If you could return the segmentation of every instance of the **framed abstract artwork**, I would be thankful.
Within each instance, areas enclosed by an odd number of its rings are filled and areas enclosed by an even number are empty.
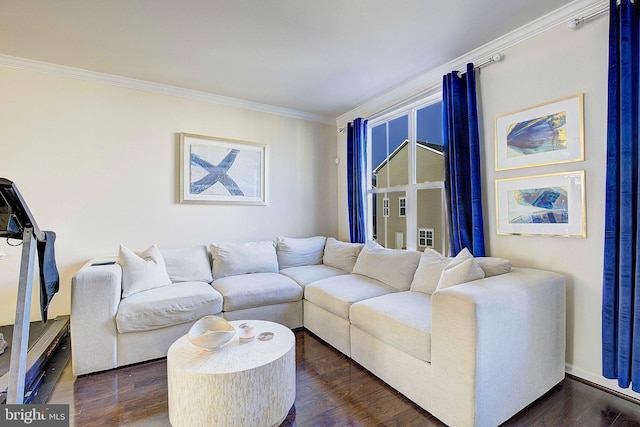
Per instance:
[[[180,138],[180,203],[215,203],[261,205],[267,204],[266,189],[266,178],[267,146],[248,142],[205,136],[181,133]]]
[[[543,236],[586,237],[585,182],[585,171],[573,171],[525,177],[499,179],[495,181],[497,230],[498,234],[537,235]]]
[[[496,117],[495,122],[495,167],[496,171],[568,162],[583,161],[584,155],[583,94],[577,95]]]

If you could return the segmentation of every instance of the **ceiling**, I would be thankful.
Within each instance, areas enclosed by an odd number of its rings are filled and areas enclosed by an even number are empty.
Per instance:
[[[565,0],[196,0],[0,0],[0,54],[24,58],[194,90],[335,118],[406,81],[455,59],[571,2]]]

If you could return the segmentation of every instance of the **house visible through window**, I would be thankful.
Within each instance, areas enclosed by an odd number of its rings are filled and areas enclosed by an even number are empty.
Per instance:
[[[403,108],[380,117],[369,119],[368,125],[369,139],[369,201],[368,205],[369,225],[369,234],[381,245],[391,248],[398,246],[398,237],[400,232],[404,237],[403,246],[413,251],[419,247],[431,247],[444,254],[448,245],[444,201],[444,159],[442,147],[441,119],[442,111],[441,95],[437,94]],[[418,229],[432,231],[420,236]],[[443,236],[436,241],[434,235]]]

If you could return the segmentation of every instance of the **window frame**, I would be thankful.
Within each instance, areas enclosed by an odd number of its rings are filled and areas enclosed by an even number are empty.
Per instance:
[[[383,204],[382,213],[383,211],[383,218],[388,218],[390,215],[390,199],[385,195],[382,200]]]
[[[406,200],[406,228],[405,245],[408,250],[418,250],[418,233],[409,233],[408,230],[417,230],[418,190],[427,189],[441,189],[443,203],[445,199],[444,176],[442,181],[416,182],[417,132],[417,111],[424,108],[442,101],[442,93],[439,87],[437,92],[406,103],[380,113],[369,118],[367,125],[367,205],[367,234],[374,237],[373,195],[382,194],[398,192],[404,192]],[[408,115],[408,137],[409,143],[408,164],[408,184],[383,187],[373,187],[372,154],[372,128],[399,118]],[[447,232],[446,209],[446,203],[443,204],[443,252],[449,252],[445,245],[444,236]],[[376,230],[379,239],[381,230]],[[376,226],[380,227],[379,221]]]
[[[406,217],[406,213],[407,205],[406,200],[407,200],[406,196],[398,196],[398,213],[399,217]]]
[[[432,228],[419,227],[421,228],[418,228],[418,247],[427,248],[434,248],[435,236],[435,230]],[[422,239],[424,239],[424,245],[420,244]],[[424,237],[420,237],[422,232],[424,232]],[[431,241],[431,245],[428,244],[429,240]],[[430,233],[431,237],[428,237]]]

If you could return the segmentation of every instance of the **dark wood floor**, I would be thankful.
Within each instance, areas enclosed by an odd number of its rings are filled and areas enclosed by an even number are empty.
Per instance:
[[[284,423],[284,427],[363,426],[445,426],[442,423],[398,393],[354,362],[304,330],[296,330],[297,388],[295,404]],[[159,360],[78,378],[71,373],[70,363],[66,366],[47,403],[70,403],[71,424],[80,427],[103,426],[168,426],[167,399],[166,360]],[[506,422],[504,426],[640,426],[640,405],[597,389],[568,377],[543,397]]]

